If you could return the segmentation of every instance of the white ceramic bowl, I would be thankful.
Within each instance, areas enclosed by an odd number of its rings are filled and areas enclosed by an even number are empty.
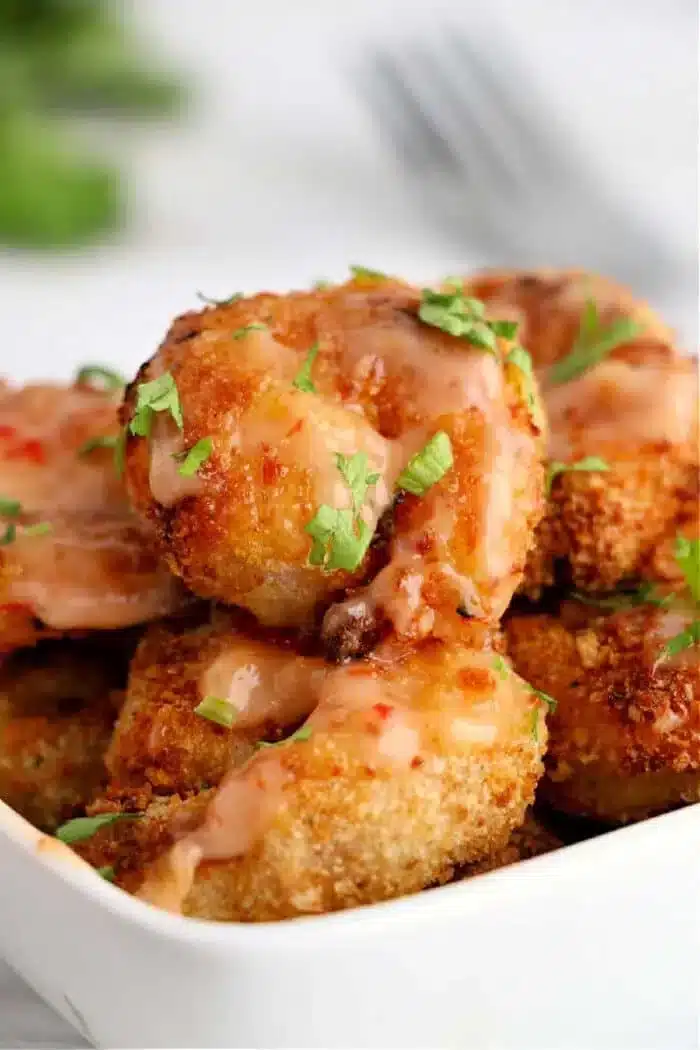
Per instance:
[[[91,1041],[103,1048],[210,1047],[429,1048],[616,1048],[660,1046],[681,1050],[697,1047],[698,987],[698,893],[700,886],[700,806],[695,806],[486,875],[396,901],[334,915],[259,925],[220,924],[176,917],[147,906],[100,879],[70,851],[40,833],[0,803],[0,949],[22,976]]]

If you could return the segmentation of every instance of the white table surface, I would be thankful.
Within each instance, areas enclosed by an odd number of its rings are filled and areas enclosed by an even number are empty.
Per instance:
[[[343,275],[349,260],[422,277],[457,271],[482,261],[445,243],[429,216],[419,213],[340,70],[365,39],[393,39],[416,19],[435,20],[439,8],[451,19],[492,18],[523,48],[547,95],[607,179],[666,233],[683,257],[697,257],[697,4],[692,0],[589,0],[586,4],[554,3],[550,0],[491,0],[490,5],[446,0],[428,5],[397,0],[358,0],[336,7],[320,0],[255,0],[130,0],[171,55],[198,77],[198,100],[182,126],[134,132],[121,129],[106,142],[127,152],[135,179],[134,226],[119,242],[82,256],[58,260],[0,256],[1,370],[19,378],[68,374],[79,361],[104,360],[132,369],[150,352],[174,313],[193,303],[196,288],[213,295]],[[85,1044],[0,962],[0,1047],[65,1047]],[[659,304],[691,345],[697,341],[697,295],[691,283]],[[643,1050],[690,1050],[677,1033],[658,1031]],[[689,1004],[678,1003],[678,1015],[688,1016]]]

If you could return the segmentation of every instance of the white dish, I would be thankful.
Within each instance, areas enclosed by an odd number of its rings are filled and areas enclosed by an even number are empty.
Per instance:
[[[99,1047],[365,1047],[518,1048],[643,1048],[656,1045],[685,1050],[697,1045],[697,908],[700,877],[700,806],[695,806],[480,877],[385,904],[329,916],[261,925],[216,924],[172,916],[143,904],[100,879],[75,856],[0,804],[0,948],[21,976]]]

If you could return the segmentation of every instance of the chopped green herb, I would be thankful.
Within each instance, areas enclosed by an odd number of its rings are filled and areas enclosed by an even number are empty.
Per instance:
[[[218,299],[210,297],[197,290],[196,295],[199,300],[205,304],[216,307],[222,307],[230,305],[238,301],[243,298],[243,293],[239,292],[233,294],[226,298]]]
[[[559,475],[568,472],[607,472],[610,468],[607,462],[599,457],[589,456],[570,464],[558,461],[551,461],[548,468],[546,480],[546,493],[549,497],[551,493],[553,482]]]
[[[330,572],[340,569],[353,571],[360,565],[371,542],[373,533],[361,517],[356,517],[351,509],[336,509],[322,503],[314,517],[305,527],[305,532],[312,537],[313,543],[309,558],[309,564],[323,566],[324,570]]]
[[[109,882],[113,882],[115,878],[115,870],[113,866],[103,866],[95,869],[98,875],[100,875],[104,880]]]
[[[673,637],[666,643],[662,649],[659,657],[656,662],[656,665],[694,645],[700,643],[700,619],[692,621],[688,628],[687,628]]]
[[[111,393],[122,389],[126,385],[126,381],[118,372],[99,365],[85,365],[77,371],[75,382],[81,385],[88,385],[101,391]]]
[[[357,515],[365,501],[368,488],[376,484],[380,477],[378,473],[367,474],[368,462],[367,452],[362,451],[348,457],[341,453],[336,453],[336,462],[339,470],[351,492],[354,510]]]
[[[67,844],[71,844],[88,839],[101,828],[120,820],[140,818],[141,814],[135,813],[108,813],[90,817],[80,817],[70,820],[59,827],[55,833],[56,838]]]
[[[98,449],[115,448],[120,439],[120,435],[101,435],[93,438],[89,439],[83,443],[78,450],[78,456],[82,456],[87,455]]]
[[[163,412],[169,413],[179,429],[183,428],[182,409],[176,384],[174,378],[169,371],[154,380],[140,384],[137,389],[137,402],[135,411],[129,426],[130,432],[137,436],[146,437],[150,435],[153,417],[157,413]]]
[[[8,524],[4,533],[0,538],[0,546],[9,545],[15,541],[17,533],[17,526],[13,523]]]
[[[39,523],[27,525],[23,531],[25,536],[37,536],[46,535],[52,532],[53,528],[52,524],[49,522],[39,522]]]
[[[260,331],[267,330],[268,326],[262,323],[254,322],[241,327],[233,331],[232,334],[233,339],[238,340],[242,339],[250,333],[254,331]]]
[[[494,657],[493,664],[494,669],[502,680],[506,680],[509,676],[509,671],[508,666],[503,658],[499,655]]]
[[[316,290],[325,290],[332,287],[332,282],[325,279],[317,279],[313,284],[313,288]]]
[[[17,500],[4,498],[0,498],[0,515],[3,515],[7,517],[17,517],[21,512],[21,503]]]
[[[540,717],[541,709],[537,704],[530,710],[530,731],[535,743],[539,744],[540,738],[539,733]]]
[[[676,539],[675,550],[675,558],[685,578],[686,584],[695,602],[700,604],[700,539],[690,540],[680,534]]]
[[[351,265],[349,268],[353,279],[356,280],[375,283],[385,281],[389,279],[387,274],[377,270],[358,265]]]
[[[451,291],[441,292],[430,289],[423,290],[421,303],[419,307],[419,317],[425,323],[444,331],[453,336],[463,338],[476,346],[496,354],[498,337],[512,339],[517,331],[518,323],[509,321],[490,321],[486,319],[484,304],[479,300],[465,295],[460,287]]]
[[[238,714],[238,711],[229,699],[208,695],[195,707],[194,713],[210,721],[227,728],[232,726]]]
[[[178,474],[184,477],[191,477],[196,475],[201,466],[206,462],[211,455],[213,450],[213,441],[211,437],[204,437],[197,442],[190,449],[173,454],[173,458],[180,463],[178,470]]]
[[[312,735],[312,728],[307,725],[303,725],[296,730],[293,734],[283,740],[271,742],[265,741],[258,741],[255,745],[257,749],[276,747],[296,741],[307,741]]]
[[[506,362],[519,369],[523,377],[523,384],[522,388],[533,423],[540,429],[544,426],[543,412],[537,396],[537,390],[535,376],[531,356],[527,350],[520,345],[515,345],[506,356]]]
[[[317,393],[316,388],[313,383],[311,377],[311,370],[316,357],[319,351],[319,343],[314,343],[307,352],[304,362],[293,380],[293,386],[301,391],[313,394]]]
[[[607,326],[602,326],[595,301],[589,298],[583,309],[579,330],[570,353],[564,358],[553,365],[549,371],[549,381],[554,384],[562,384],[578,377],[602,361],[612,350],[633,340],[642,330],[642,325],[630,318],[617,318]]]
[[[418,496],[424,495],[433,485],[439,481],[452,466],[454,461],[450,436],[444,431],[439,431],[429,440],[421,451],[413,456],[398,478],[397,488]]]
[[[557,701],[544,692],[535,688],[530,684],[530,688],[537,698],[547,707],[548,713],[554,712],[557,706]]]
[[[600,596],[574,591],[570,592],[570,597],[582,603],[606,610],[615,611],[623,610],[647,604],[663,606],[671,602],[676,595],[670,594],[664,595],[658,592],[656,585],[645,581],[634,588],[628,589],[622,589],[613,594]]]

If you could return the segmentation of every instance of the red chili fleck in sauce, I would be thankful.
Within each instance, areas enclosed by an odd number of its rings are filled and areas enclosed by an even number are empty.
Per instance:
[[[0,605],[0,614],[26,614],[31,612],[31,606],[23,603],[8,603]]]
[[[434,548],[434,537],[429,533],[425,533],[416,541],[416,552],[422,555],[426,555]]]
[[[420,755],[416,755],[411,761],[410,766],[415,769],[421,767],[424,763],[424,759]]]
[[[381,719],[386,720],[393,711],[393,707],[382,702],[378,702],[373,705],[373,710],[377,712]]]
[[[36,439],[29,439],[6,451],[6,459],[26,459],[37,464],[44,464],[46,460],[45,452],[41,442]]]
[[[16,428],[6,424],[0,424],[0,439],[10,439],[16,436]]]
[[[287,436],[290,437],[300,432],[303,426],[303,420],[299,419],[289,431]]]
[[[278,481],[282,473],[282,465],[276,457],[272,456],[268,456],[263,460],[262,471],[262,481],[265,486],[269,486]]]

